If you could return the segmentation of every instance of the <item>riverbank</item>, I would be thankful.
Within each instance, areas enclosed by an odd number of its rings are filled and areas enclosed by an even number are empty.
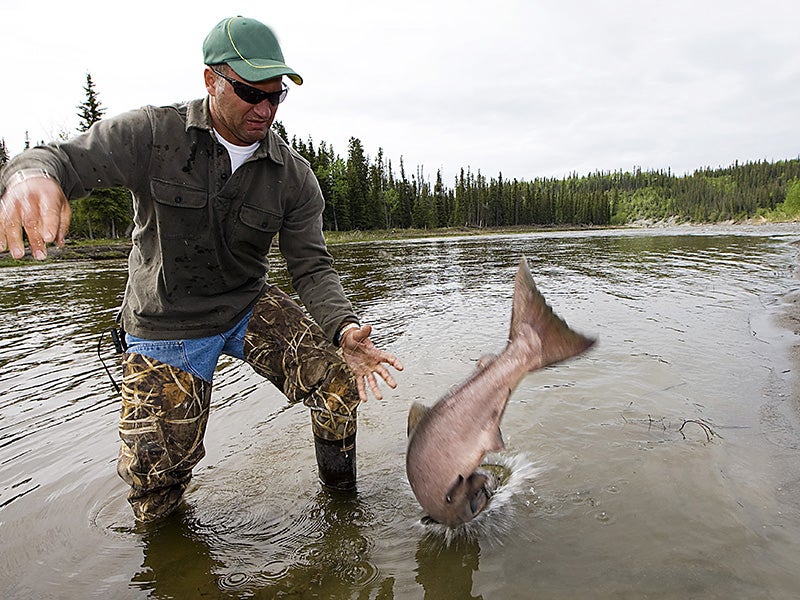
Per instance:
[[[89,241],[82,240],[74,242],[68,240],[64,247],[51,246],[47,247],[48,257],[45,261],[36,261],[32,256],[28,247],[22,259],[14,259],[9,252],[0,252],[0,267],[17,266],[59,261],[80,260],[95,260],[126,259],[132,246],[131,241],[115,240],[101,240]]]
[[[452,237],[537,233],[557,231],[585,231],[607,229],[640,229],[678,227],[711,227],[764,226],[777,224],[763,219],[752,219],[745,222],[701,223],[680,223],[671,219],[664,221],[636,221],[626,225],[608,226],[519,226],[497,227],[454,227],[431,229],[410,229],[335,231],[325,231],[325,237],[328,245],[374,241]],[[68,240],[63,248],[52,246],[48,248],[48,258],[43,262],[54,261],[89,260],[100,261],[126,258],[132,246],[130,240],[116,239],[101,239],[97,240]],[[26,255],[20,260],[12,258],[8,252],[0,252],[0,267],[19,266],[38,263],[26,248]]]
[[[581,227],[520,227],[486,228],[460,227],[429,229],[401,229],[361,231],[325,231],[327,245],[334,246],[338,244],[384,240],[416,239],[434,237],[455,237],[538,232],[560,230],[587,230],[599,228]],[[103,239],[101,240],[68,240],[63,248],[48,246],[48,258],[44,261],[93,260],[125,259],[132,248],[131,240],[113,239]],[[16,266],[41,262],[35,261],[27,248],[25,256],[19,260],[12,258],[8,252],[0,253],[0,266]]]

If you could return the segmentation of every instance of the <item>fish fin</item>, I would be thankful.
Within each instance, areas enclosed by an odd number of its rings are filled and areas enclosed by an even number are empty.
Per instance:
[[[524,256],[520,261],[515,281],[511,325],[509,337],[511,344],[523,337],[528,343],[529,355],[527,362],[528,370],[535,370],[576,356],[593,346],[596,340],[585,336],[573,330],[560,318],[555,314],[535,285],[527,260]]]
[[[505,450],[505,446],[501,431],[498,427],[490,440],[490,444],[488,450],[498,452]]]
[[[430,408],[420,403],[414,402],[408,413],[407,436],[410,436],[420,422],[427,414],[430,410]]]

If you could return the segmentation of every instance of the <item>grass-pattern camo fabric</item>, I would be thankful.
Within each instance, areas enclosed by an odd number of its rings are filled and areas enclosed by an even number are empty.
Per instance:
[[[117,465],[118,473],[131,487],[128,499],[138,520],[151,521],[166,515],[177,505],[191,477],[192,469],[205,455],[203,440],[209,413],[211,384],[169,365],[139,354],[126,354],[123,359],[122,408],[118,434],[122,440]]]
[[[125,354],[123,360],[122,409],[118,432],[122,441],[117,466],[118,473],[131,487],[128,498],[137,519],[144,522],[156,520],[170,513],[178,504],[191,478],[192,470],[205,454],[203,439],[208,419],[212,385],[184,371],[140,354]],[[275,286],[267,288],[256,305],[245,335],[244,358],[256,371],[278,387],[292,403],[302,402],[311,409],[312,431],[316,436],[328,441],[340,441],[345,445],[354,439],[359,399],[354,376],[339,350],[328,340],[319,326],[307,316],[293,300]]]
[[[344,360],[342,353],[328,340],[320,327],[302,311],[295,301],[277,287],[272,286],[267,288],[256,305],[245,336],[244,349],[245,359],[258,373],[271,381],[293,403],[302,402],[311,409],[312,428],[315,435],[327,440],[343,440],[355,434],[359,398],[354,375]]]

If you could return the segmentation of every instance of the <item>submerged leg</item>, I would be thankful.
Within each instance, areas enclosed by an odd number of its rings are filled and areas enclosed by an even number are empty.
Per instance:
[[[177,368],[139,354],[125,354],[123,361],[122,407],[119,429],[121,444],[117,465],[118,475],[132,487],[127,498],[138,521],[149,522],[165,517],[177,507],[190,480],[193,468],[205,454],[203,439],[208,418],[212,384]]]
[[[321,328],[302,311],[296,302],[278,288],[272,286],[267,288],[255,307],[246,332],[244,346],[245,360],[260,374],[268,379],[293,403],[302,402],[310,408],[316,455],[320,480],[327,487],[346,490],[355,488],[356,480],[355,446],[359,398],[355,378],[340,352],[325,336]]]

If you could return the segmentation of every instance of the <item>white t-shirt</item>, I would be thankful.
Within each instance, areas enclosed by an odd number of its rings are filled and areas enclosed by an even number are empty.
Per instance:
[[[260,143],[261,142],[256,142],[248,146],[240,146],[232,144],[226,140],[214,129],[214,133],[218,141],[227,149],[230,159],[232,173],[236,171],[248,158],[254,154]]]

